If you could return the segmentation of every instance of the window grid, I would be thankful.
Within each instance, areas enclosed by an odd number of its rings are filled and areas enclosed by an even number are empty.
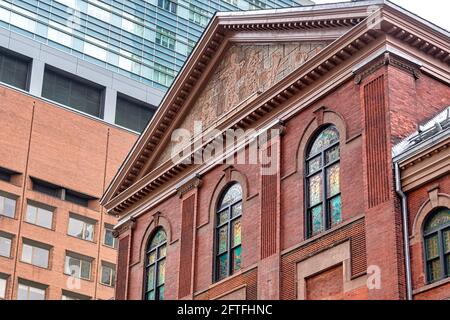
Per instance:
[[[106,227],[105,226],[104,233],[104,239],[103,244],[108,247],[116,249],[117,247],[117,239],[113,236],[113,232],[112,228]]]
[[[29,204],[28,203],[27,210],[27,211],[25,219],[26,222],[39,226],[49,229],[52,229],[53,223],[53,212],[49,210],[42,208]]]
[[[95,226],[94,224],[74,217],[70,217],[69,220],[68,234],[77,238],[84,240],[93,242],[94,240],[94,232]]]
[[[450,277],[450,209],[444,208],[436,211],[428,218],[424,228],[424,235],[425,263],[428,284]],[[433,219],[438,215],[442,215],[442,219],[435,224],[432,225]]]
[[[33,245],[25,243],[24,243],[22,247],[22,252],[21,261],[27,263],[40,267],[44,268],[48,268],[49,264],[50,250]]]
[[[86,280],[90,280],[91,276],[91,261],[83,260],[85,259],[75,257],[68,255],[66,255],[65,266],[65,273],[68,275],[73,276],[77,278]]]
[[[105,285],[109,286],[114,287],[115,281],[115,267],[110,266],[106,265],[102,265],[102,271],[101,280],[100,282]]]
[[[8,237],[2,236],[0,236],[0,256],[9,258],[11,257],[11,253],[12,239]]]
[[[153,237],[152,237],[147,250],[145,276],[145,293],[144,300],[164,300],[165,276],[165,267],[167,247],[167,242],[166,235],[163,229],[158,229]]]
[[[0,195],[0,215],[5,216],[10,218],[14,218],[15,216],[16,202],[16,200]]]
[[[135,68],[120,69],[125,75],[143,82],[149,82],[154,87],[166,90],[168,86],[159,83],[152,77],[139,70],[149,67],[153,69],[152,63],[156,62],[157,57],[161,57],[166,65],[176,72],[180,70],[189,53],[185,49],[189,41],[198,41],[203,31],[203,27],[197,24],[199,19],[190,20],[191,3],[198,6],[200,10],[202,24],[211,18],[215,11],[245,10],[261,7],[265,4],[260,0],[211,0],[206,3],[198,0],[176,2],[168,0],[159,0],[154,2],[129,0],[125,2],[113,1],[109,3],[88,0],[72,1],[53,1],[49,2],[39,1],[33,3],[22,1],[13,1],[8,0],[0,3],[0,7],[9,12],[0,22],[0,26],[4,27],[59,49],[73,54],[85,60],[90,61],[108,68],[113,68],[117,65],[111,60],[118,56],[127,57],[122,53],[123,49],[134,55],[133,63],[139,67]],[[154,37],[156,26],[160,26],[169,29],[177,34],[177,41],[181,44],[168,52],[156,48]],[[291,6],[297,4],[292,0],[267,0],[265,6],[273,8]]]
[[[235,183],[227,188],[224,192],[218,207],[216,215],[216,235],[215,239],[216,244],[215,273],[215,280],[218,281],[222,280],[240,270],[241,266],[241,252],[242,248],[241,237],[242,198],[242,191],[239,184]],[[237,191],[232,202],[226,203],[225,198],[229,192],[231,192],[234,187]],[[220,239],[226,234],[226,240]],[[226,228],[226,233],[220,232]],[[224,249],[221,248],[225,245]]]
[[[308,155],[305,162],[305,184],[306,214],[307,237],[311,237],[329,229],[336,224],[340,223],[342,219],[341,212],[341,196],[339,179],[340,171],[340,160],[339,137],[337,130],[334,126],[328,126],[318,133],[310,145]],[[337,140],[322,148],[317,152],[311,153],[313,145],[319,141],[326,130],[334,130],[337,136]],[[337,173],[337,184],[338,192],[331,192],[332,185],[329,174],[331,169],[335,169]],[[334,199],[338,205],[334,209],[338,211],[337,217],[334,217],[332,208]],[[318,201],[311,203],[311,197],[319,197]],[[321,192],[314,192],[313,188],[317,188],[317,185]],[[319,229],[316,225],[317,219],[320,219]],[[326,159],[329,154],[332,160]],[[333,150],[335,153],[333,159]],[[320,210],[319,214],[316,213]]]
[[[26,285],[21,283],[19,283],[18,294],[17,300],[45,300],[45,296],[46,290],[44,289],[34,287],[30,285]]]

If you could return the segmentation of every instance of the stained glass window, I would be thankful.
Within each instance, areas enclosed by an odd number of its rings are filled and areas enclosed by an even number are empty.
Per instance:
[[[307,191],[307,202],[306,206],[307,212],[307,235],[310,237],[330,228],[333,226],[342,222],[342,204],[340,190],[340,162],[339,133],[335,126],[328,126],[318,133],[315,138],[311,143],[307,155],[305,169]]]
[[[426,260],[426,269],[428,282],[433,282],[438,281],[450,276],[450,209],[446,208],[440,208],[432,213],[427,219],[424,226],[424,245]]]
[[[165,273],[167,244],[167,239],[165,231],[161,228],[159,228],[149,242],[147,249],[146,269],[145,286],[145,291],[144,298],[147,300],[164,300]]]
[[[241,234],[242,198],[242,189],[239,183],[234,183],[225,190],[217,207],[216,250],[216,280],[219,281],[231,275],[241,269],[241,257],[242,245]]]

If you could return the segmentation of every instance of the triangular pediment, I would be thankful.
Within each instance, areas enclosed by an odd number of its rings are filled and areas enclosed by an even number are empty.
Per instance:
[[[194,122],[201,122],[203,130],[207,130],[215,125],[219,119],[238,110],[243,103],[258,92],[262,93],[270,88],[323,49],[328,44],[323,41],[310,42],[281,43],[261,44],[232,44],[223,55],[204,88],[196,100],[188,109],[188,113],[183,116],[177,128],[187,129],[190,133],[194,133]],[[164,149],[149,171],[170,159],[174,143],[168,142]]]
[[[109,212],[120,214],[184,170],[170,162],[173,147],[171,136],[174,129],[183,128],[194,133],[194,121],[201,121],[203,130],[215,125],[228,116],[231,120],[223,122],[228,128],[229,124],[241,127],[248,119],[259,115],[255,110],[270,112],[278,100],[288,99],[290,95],[309,91],[312,86],[347,63],[349,59],[377,41],[382,35],[386,35],[409,46],[416,48],[440,61],[447,66],[450,60],[450,49],[448,45],[448,32],[437,29],[425,21],[384,0],[374,0],[338,4],[322,5],[306,8],[293,8],[271,11],[218,13],[213,19],[186,63],[161,103],[157,113],[134,146],[101,200]],[[376,29],[372,24],[372,19],[381,19]],[[427,34],[427,41],[423,43],[423,29]],[[373,11],[375,3],[378,9]],[[240,119],[241,114],[247,119]]]

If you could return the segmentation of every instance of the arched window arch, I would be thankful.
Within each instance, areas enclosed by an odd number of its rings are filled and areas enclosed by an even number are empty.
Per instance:
[[[224,190],[221,197],[216,210],[216,228],[215,279],[219,281],[233,274],[241,268],[241,227],[242,205],[242,189],[240,183],[235,183]]]
[[[431,283],[445,278],[450,276],[450,208],[439,208],[431,213],[425,222],[423,231],[424,236],[427,281]]]
[[[145,261],[146,265],[145,274],[145,294],[144,296],[145,300],[164,300],[165,269],[166,261],[167,237],[163,228],[158,228],[148,243],[146,250],[146,256]]]
[[[307,236],[310,237],[330,228],[342,221],[341,199],[340,186],[340,157],[339,132],[335,126],[331,125],[321,130],[314,138],[309,145],[306,155],[305,167],[306,187],[306,220]]]

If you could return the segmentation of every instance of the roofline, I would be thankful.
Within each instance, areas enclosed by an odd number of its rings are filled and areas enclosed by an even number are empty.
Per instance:
[[[135,157],[133,161],[137,161],[142,152],[134,153],[138,147],[144,151],[146,145],[141,143],[143,141],[147,142],[153,133],[148,128],[152,126],[154,122],[159,123],[170,107],[166,104],[168,97],[172,98],[183,89],[184,81],[179,81],[181,76],[185,78],[189,76],[189,72],[195,68],[195,62],[200,61],[200,55],[204,53],[208,46],[209,41],[213,39],[218,33],[226,38],[226,35],[220,34],[219,25],[224,25],[224,26],[236,24],[241,25],[239,17],[243,17],[242,25],[252,17],[254,21],[246,22],[251,24],[264,23],[269,23],[273,20],[280,19],[280,15],[299,19],[308,17],[312,20],[307,13],[313,11],[323,13],[316,19],[333,19],[326,14],[342,14],[353,14],[355,17],[364,12],[366,16],[373,12],[363,11],[360,8],[372,5],[387,5],[387,11],[397,11],[412,18],[412,24],[416,25],[421,23],[427,26],[424,32],[431,30],[430,35],[432,37],[440,38],[440,43],[444,43],[448,40],[441,38],[449,38],[449,32],[436,26],[400,7],[388,1],[380,0],[371,0],[348,3],[313,5],[313,6],[282,9],[261,10],[248,12],[236,12],[216,13],[197,44],[195,49],[186,62],[169,90],[161,103],[164,107],[164,111],[159,108],[153,119],[148,125],[145,131],[137,141],[130,152],[108,187],[101,199],[101,204],[105,204],[106,198],[110,197],[107,202],[108,202],[116,197],[110,193],[113,186],[118,188],[117,183],[123,180],[118,180],[124,169],[128,164],[131,158]],[[263,17],[270,14],[268,18],[257,21],[259,17]],[[354,10],[346,11],[347,8],[358,8],[361,10]],[[304,13],[299,17],[295,14]],[[275,18],[273,13],[277,13]],[[214,56],[210,59],[214,60]]]
[[[421,153],[428,148],[433,146],[450,138],[450,127],[429,138],[417,144],[413,147],[392,158],[394,163],[400,163],[408,160],[417,155]]]

